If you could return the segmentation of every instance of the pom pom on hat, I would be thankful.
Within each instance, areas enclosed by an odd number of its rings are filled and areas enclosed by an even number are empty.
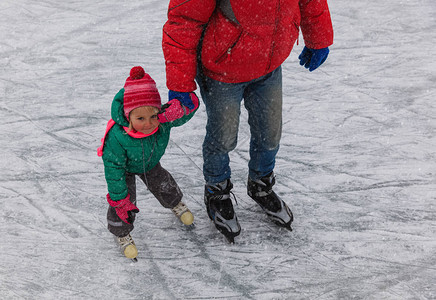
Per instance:
[[[132,80],[139,79],[143,78],[145,74],[145,73],[144,69],[140,66],[134,66],[130,71],[130,77]]]
[[[130,76],[126,80],[124,87],[124,112],[127,119],[129,119],[129,113],[134,109],[143,106],[152,106],[161,109],[161,99],[154,80],[147,74],[141,66],[134,66],[130,71]]]

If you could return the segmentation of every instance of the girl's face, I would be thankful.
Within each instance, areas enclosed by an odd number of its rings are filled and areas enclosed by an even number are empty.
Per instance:
[[[160,123],[157,116],[158,110],[157,108],[148,106],[143,106],[135,109],[131,111],[129,116],[133,129],[137,131],[145,134],[149,134],[155,130],[159,125]]]

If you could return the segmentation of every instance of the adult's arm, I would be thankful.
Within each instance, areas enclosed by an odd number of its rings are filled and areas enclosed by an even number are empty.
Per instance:
[[[197,71],[197,51],[203,30],[214,10],[216,5],[216,0],[171,0],[169,4],[168,13],[168,19],[163,27],[163,37],[162,44],[166,67],[167,88],[170,90],[181,92],[191,92],[196,89],[195,78]]]
[[[301,21],[300,25],[306,47],[313,49],[320,49],[325,48],[333,44],[333,29],[328,5],[326,0],[300,0],[299,5],[300,7]]]

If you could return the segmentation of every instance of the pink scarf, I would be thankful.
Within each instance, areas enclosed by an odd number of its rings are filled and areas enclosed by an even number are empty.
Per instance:
[[[141,138],[146,137],[152,135],[157,132],[159,127],[155,127],[157,128],[151,132],[152,133],[146,134],[142,133],[135,130],[133,130],[129,131],[129,128],[123,126],[124,129],[128,135],[134,138]],[[103,150],[105,139],[110,129],[116,124],[114,120],[112,119],[110,119],[107,124],[106,130],[104,136],[101,140],[102,144],[101,145],[97,150],[97,155],[101,157],[103,154]]]

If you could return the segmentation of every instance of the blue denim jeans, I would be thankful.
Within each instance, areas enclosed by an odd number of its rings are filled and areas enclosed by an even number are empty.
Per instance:
[[[208,184],[214,184],[230,178],[231,174],[229,152],[235,149],[237,142],[241,103],[244,98],[244,105],[248,112],[248,120],[251,135],[249,152],[250,158],[248,165],[250,178],[254,180],[261,178],[273,171],[275,164],[275,158],[279,148],[282,128],[282,75],[281,66],[271,73],[248,82],[238,83],[225,83],[214,80],[202,74],[197,75],[197,81],[200,87],[201,95],[206,107],[207,117],[206,134],[203,145],[203,172],[205,180]]]

